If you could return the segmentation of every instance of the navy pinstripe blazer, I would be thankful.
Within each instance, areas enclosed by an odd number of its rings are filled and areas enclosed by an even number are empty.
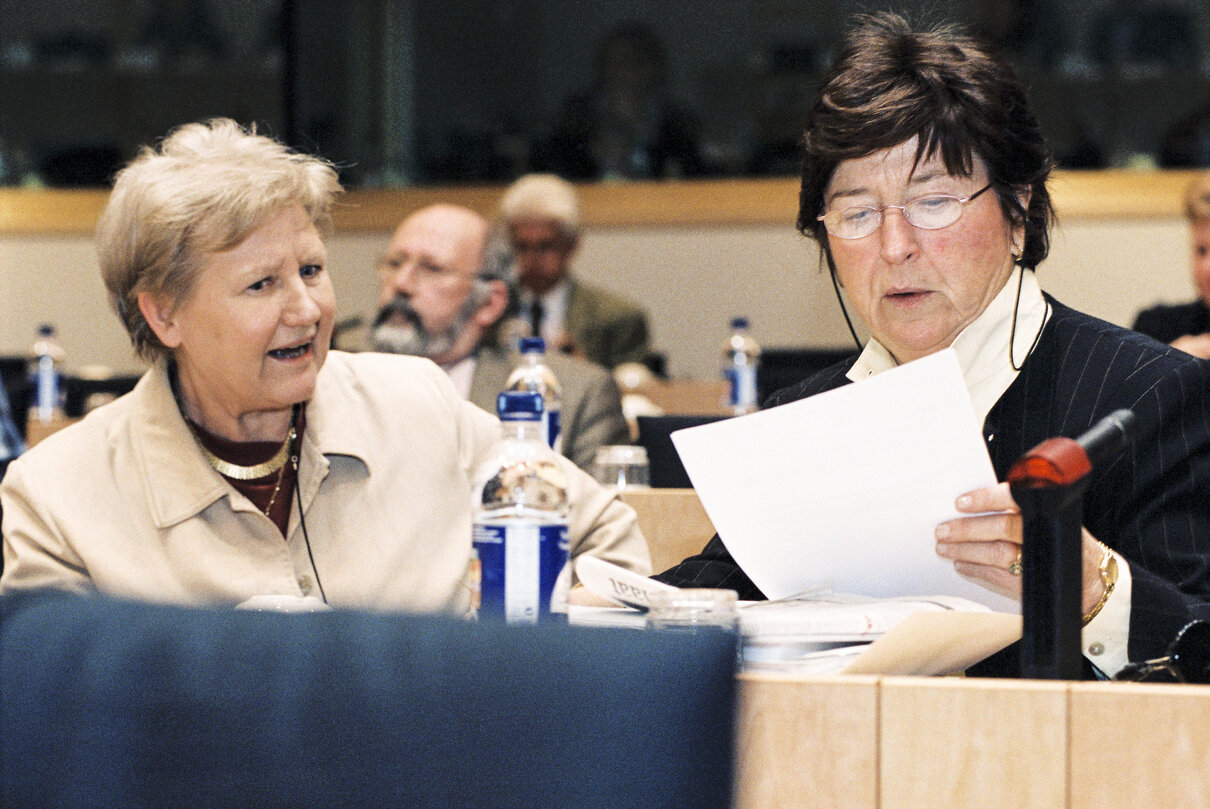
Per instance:
[[[1138,429],[1134,443],[1113,461],[1094,471],[1083,502],[1084,526],[1129,561],[1132,575],[1132,607],[1128,655],[1134,660],[1162,655],[1178,630],[1192,618],[1210,618],[1210,364],[1143,336],[1073,310],[1047,296],[1053,311],[1048,325],[1015,381],[992,408],[984,423],[984,435],[996,474],[1002,480],[1017,457],[1045,439],[1056,436],[1076,437],[1113,410],[1125,407],[1135,411]],[[679,586],[736,588],[742,598],[764,598],[758,589],[736,565],[717,535],[702,551],[654,578]],[[772,395],[765,407],[783,404],[847,384],[848,359]]]

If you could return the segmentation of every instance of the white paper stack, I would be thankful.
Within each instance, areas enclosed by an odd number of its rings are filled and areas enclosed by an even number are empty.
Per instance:
[[[771,671],[822,674],[842,671],[865,651],[869,644],[885,636],[911,615],[920,612],[991,612],[986,606],[959,597],[901,598],[876,599],[844,594],[829,594],[803,599],[748,603],[739,612],[743,642],[744,669],[751,671]]]
[[[806,593],[779,601],[741,602],[738,610],[745,670],[813,675],[856,673],[937,675],[959,671],[1020,638],[1020,616],[990,611],[985,605],[956,596],[878,598],[831,593],[822,585]],[[623,627],[645,629],[647,605],[654,591],[676,589],[594,557],[582,556],[576,562],[576,572],[589,591],[618,603],[616,607],[571,605],[569,619],[573,624]]]

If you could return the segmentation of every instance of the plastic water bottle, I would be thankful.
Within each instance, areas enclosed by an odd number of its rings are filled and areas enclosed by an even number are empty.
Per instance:
[[[560,434],[561,398],[561,387],[555,375],[545,363],[545,340],[540,337],[526,337],[521,339],[519,349],[522,361],[507,379],[505,391],[537,392],[541,395],[543,403],[543,412],[542,421],[545,441],[557,452],[559,448],[558,439]]]
[[[728,384],[727,404],[736,416],[759,410],[757,394],[757,373],[760,361],[761,349],[758,343],[748,332],[749,322],[746,317],[734,317],[731,322],[731,334],[723,347],[723,376]]]
[[[32,348],[31,380],[33,389],[33,410],[40,422],[44,424],[50,423],[57,417],[62,415],[64,392],[62,386],[62,368],[65,352],[57,340],[54,327],[49,324],[42,324],[37,331],[37,335]]]
[[[569,581],[568,497],[566,477],[553,450],[545,442],[542,435],[542,396],[533,392],[503,392],[498,398],[498,411],[502,427],[501,439],[477,474],[473,505],[473,546],[479,562],[480,587],[478,615],[482,618],[502,618],[513,623],[530,623],[565,616]]]

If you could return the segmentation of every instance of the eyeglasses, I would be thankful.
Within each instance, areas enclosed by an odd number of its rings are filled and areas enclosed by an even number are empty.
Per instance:
[[[992,187],[990,183],[967,197],[957,197],[949,195],[928,195],[911,200],[903,205],[887,205],[879,207],[855,206],[827,212],[817,217],[817,221],[822,221],[828,233],[842,239],[856,239],[864,237],[876,231],[883,221],[883,212],[888,209],[899,209],[909,223],[915,227],[928,230],[938,230],[954,224],[961,218],[964,206]]]
[[[1201,684],[1210,684],[1210,621],[1193,621],[1180,630],[1170,645],[1167,655],[1155,659],[1128,664],[1114,676],[1115,680],[1150,682],[1171,682]]]
[[[518,254],[531,253],[541,253],[545,254],[554,253],[564,250],[566,246],[566,242],[562,240],[544,240],[529,242],[518,240],[513,240],[512,245],[513,251]]]

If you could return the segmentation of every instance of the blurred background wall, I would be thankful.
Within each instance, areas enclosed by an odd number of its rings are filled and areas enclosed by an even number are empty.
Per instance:
[[[575,268],[582,277],[640,300],[651,314],[655,348],[666,353],[671,375],[709,378],[718,374],[718,356],[731,315],[749,315],[755,335],[765,346],[841,346],[852,344],[814,243],[798,235],[788,220],[783,224],[707,224],[655,226],[589,226]],[[1050,258],[1040,268],[1041,284],[1064,302],[1121,325],[1129,325],[1138,308],[1162,300],[1177,302],[1192,298],[1187,227],[1177,211],[1179,192],[1167,207],[1171,214],[1061,216]],[[0,355],[26,352],[40,321],[57,325],[72,368],[99,362],[116,370],[138,369],[123,331],[105,299],[89,234],[51,236],[0,234]],[[390,228],[337,234],[328,244],[329,264],[337,289],[339,318],[371,314],[376,294],[375,262],[390,236]]]
[[[797,168],[796,139],[837,35],[852,12],[889,7],[922,19],[956,21],[999,47],[1020,70],[1061,166],[1075,173],[1118,167],[1113,211],[1065,210],[1041,279],[1062,300],[1124,325],[1142,305],[1189,298],[1187,239],[1174,180],[1161,197],[1133,192],[1176,167],[1210,166],[1210,4],[1196,0],[606,0],[592,3],[534,0],[5,0],[0,3],[0,186],[86,188],[83,205],[94,211],[114,169],[178,123],[225,114],[336,162],[348,187],[405,195],[373,223],[345,229],[329,244],[342,318],[363,315],[373,306],[375,258],[414,188],[481,189],[486,200],[517,174],[537,167],[579,172],[586,188],[637,187],[638,193],[722,178],[791,177]],[[713,377],[728,318],[744,313],[765,346],[840,346],[850,341],[813,245],[793,232],[794,182],[776,185],[780,214],[756,219],[706,213],[687,222],[591,217],[576,271],[583,277],[641,300],[651,310],[655,347],[665,352],[672,375]],[[100,289],[87,212],[64,228],[35,222],[48,205],[14,195],[0,198],[0,354],[24,353],[40,321],[57,325],[73,366],[102,363],[117,371],[138,368]],[[602,44],[619,29],[644,31],[656,44],[659,83],[650,105],[673,112],[687,150],[663,161],[635,151],[625,166],[568,166],[551,157],[569,106],[584,118],[601,80]],[[712,210],[717,200],[702,192],[694,202]],[[78,205],[81,199],[66,195],[52,204]]]

